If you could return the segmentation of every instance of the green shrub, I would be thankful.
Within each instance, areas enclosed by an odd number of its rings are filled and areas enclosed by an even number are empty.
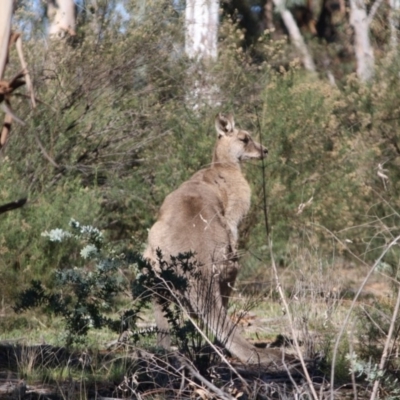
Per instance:
[[[57,316],[61,316],[66,324],[67,343],[76,342],[86,335],[90,328],[99,329],[107,327],[114,331],[121,333],[135,326],[138,313],[147,301],[138,299],[133,308],[129,306],[117,319],[111,316],[116,312],[116,307],[121,301],[121,295],[127,292],[130,286],[130,282],[125,273],[133,263],[143,263],[140,257],[134,256],[128,257],[123,253],[118,252],[105,243],[102,232],[90,225],[83,225],[71,218],[69,231],[58,228],[43,232],[42,236],[48,237],[49,244],[54,250],[58,247],[64,247],[64,250],[75,248],[75,256],[71,251],[68,267],[56,270],[54,278],[54,289],[47,289],[40,280],[33,280],[30,286],[19,294],[15,308],[19,312],[32,308],[40,307]],[[123,268],[125,274],[120,273]]]

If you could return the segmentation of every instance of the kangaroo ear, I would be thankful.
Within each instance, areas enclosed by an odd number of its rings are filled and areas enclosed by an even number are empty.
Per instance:
[[[215,122],[215,126],[218,136],[219,137],[227,135],[230,135],[234,130],[235,125],[233,115],[230,114],[226,115],[220,113],[216,115]]]

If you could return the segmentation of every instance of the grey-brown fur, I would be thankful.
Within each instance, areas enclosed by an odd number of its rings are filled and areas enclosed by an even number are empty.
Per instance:
[[[229,351],[243,362],[268,362],[279,361],[283,355],[277,350],[257,350],[241,336],[240,330],[227,315],[227,303],[239,269],[237,254],[238,226],[249,210],[251,193],[249,185],[241,171],[240,162],[251,159],[261,159],[267,155],[267,149],[253,140],[248,132],[235,127],[233,116],[220,114],[216,116],[215,124],[218,137],[210,167],[200,170],[178,188],[166,197],[161,207],[157,221],[149,232],[148,245],[144,255],[157,270],[157,261],[156,250],[161,249],[164,261],[183,252],[194,252],[201,271],[201,278],[197,280],[190,276],[191,285],[186,296],[191,312],[205,322],[220,342],[224,344]],[[168,348],[170,344],[169,335],[161,333],[168,331],[168,325],[159,304],[155,302],[155,312],[156,322],[159,329],[158,344]]]

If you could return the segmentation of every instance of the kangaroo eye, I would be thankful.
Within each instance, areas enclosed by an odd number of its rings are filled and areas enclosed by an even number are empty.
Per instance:
[[[246,135],[244,138],[240,138],[240,140],[246,144],[249,142],[249,139]]]

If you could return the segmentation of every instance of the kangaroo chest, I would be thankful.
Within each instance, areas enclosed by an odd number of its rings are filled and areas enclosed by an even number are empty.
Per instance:
[[[250,207],[251,189],[240,169],[235,167],[222,165],[198,171],[191,179],[192,182],[201,182],[207,185],[208,188],[211,188],[216,197],[220,206],[219,215],[229,233],[231,247],[235,248],[238,236],[238,225],[248,212]]]
[[[222,172],[218,174],[218,186],[223,206],[223,212],[226,222],[231,233],[231,237],[233,241],[232,245],[235,245],[238,237],[238,226],[243,218],[245,217],[248,212],[250,207],[251,191],[250,186],[239,170],[238,172],[234,173],[225,174]]]

